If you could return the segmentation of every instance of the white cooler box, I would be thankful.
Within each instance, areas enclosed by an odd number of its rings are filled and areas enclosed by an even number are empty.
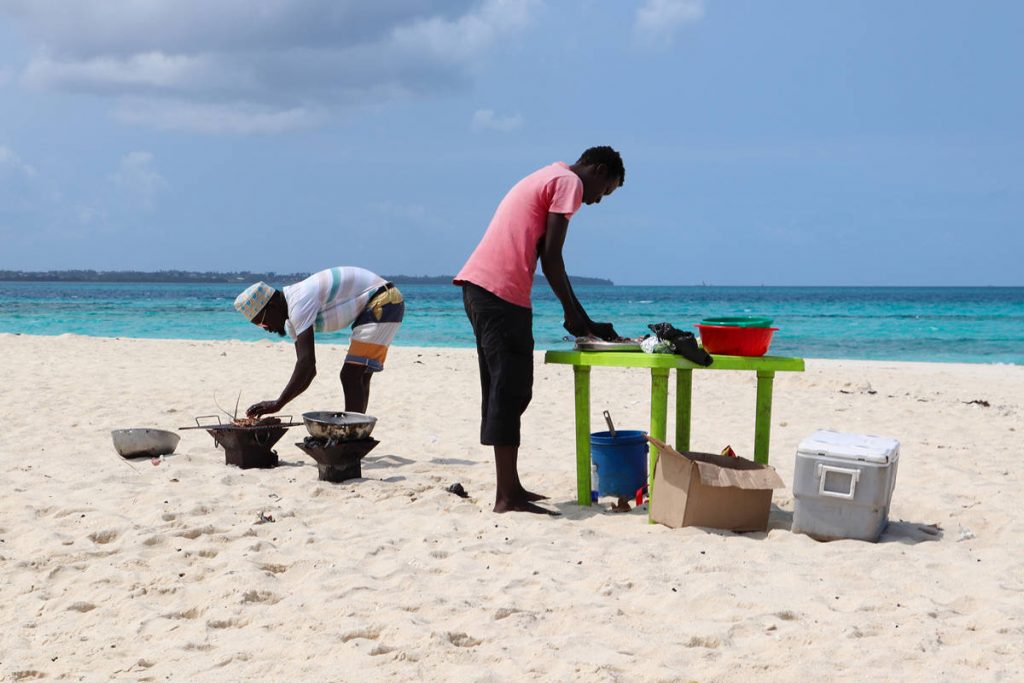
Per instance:
[[[809,535],[819,540],[850,539],[877,541],[888,523],[888,513],[896,476],[899,454],[899,441],[894,438],[819,430],[803,440],[798,446],[793,482],[794,508],[792,531]]]

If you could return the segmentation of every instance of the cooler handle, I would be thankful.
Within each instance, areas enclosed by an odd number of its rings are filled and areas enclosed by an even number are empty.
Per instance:
[[[817,475],[819,479],[819,495],[839,498],[851,501],[854,497],[856,487],[860,474],[860,469],[850,469],[826,465],[818,463],[817,468]],[[848,492],[826,490],[825,486],[827,475],[830,473],[844,475],[848,475],[850,483]]]

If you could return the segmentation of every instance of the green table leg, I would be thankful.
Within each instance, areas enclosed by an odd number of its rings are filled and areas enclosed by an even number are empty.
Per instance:
[[[591,475],[590,428],[590,366],[573,366],[574,372],[577,478],[578,505],[587,506],[591,505]]]
[[[651,416],[650,435],[663,442],[666,440],[667,422],[668,378],[669,369],[651,368],[651,403],[650,408]],[[653,488],[654,471],[657,462],[658,450],[652,443],[649,447],[649,462],[648,495],[652,500],[654,495]]]
[[[769,448],[771,424],[772,402],[774,371],[757,371],[756,410],[754,446],[754,460],[759,463],[767,464],[769,459]]]
[[[675,447],[678,452],[688,451],[690,447],[690,441],[692,398],[692,369],[677,369],[676,374],[676,426]]]

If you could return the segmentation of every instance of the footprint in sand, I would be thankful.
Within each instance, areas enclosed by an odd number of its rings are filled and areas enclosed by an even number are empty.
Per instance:
[[[281,598],[273,593],[268,591],[251,590],[244,593],[241,601],[243,604],[262,603],[272,605],[280,602]]]
[[[210,620],[206,622],[207,627],[215,629],[241,628],[248,624],[248,620],[240,619],[236,617],[222,620]]]
[[[691,648],[698,647],[713,649],[720,647],[721,643],[719,639],[711,637],[703,637],[695,636],[690,638],[690,640],[684,645]]]
[[[457,647],[475,647],[481,644],[482,641],[472,637],[465,633],[461,632],[454,633],[449,631],[446,635],[446,639],[453,645]]]
[[[879,635],[878,629],[870,627],[862,629],[855,625],[846,631],[846,637],[854,639],[867,638],[875,637]]]
[[[72,611],[83,613],[89,612],[96,608],[96,605],[88,602],[80,602],[82,601],[73,603],[67,607],[67,610]]]
[[[92,533],[88,537],[89,539],[98,544],[106,544],[118,538],[120,534],[118,530],[105,530]]]
[[[73,515],[79,515],[90,510],[84,508],[73,508],[69,509],[65,509],[59,510],[54,513],[53,517],[57,519],[67,517]]]
[[[519,609],[515,608],[499,608],[495,613],[493,619],[497,621],[498,620],[502,620],[508,617],[518,613],[523,613],[523,611]]]
[[[167,618],[192,620],[198,618],[203,611],[197,607],[193,607],[187,610],[171,613],[163,616]]]
[[[203,527],[197,527],[173,534],[176,536],[185,538],[191,540],[193,540],[204,534],[211,535],[219,532],[212,526],[208,525]]]
[[[371,628],[361,629],[348,632],[341,636],[341,642],[348,642],[352,640],[358,639],[377,640],[380,635],[379,629]]]

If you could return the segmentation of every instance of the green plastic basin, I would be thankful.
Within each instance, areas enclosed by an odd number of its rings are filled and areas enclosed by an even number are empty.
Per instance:
[[[720,317],[706,318],[701,321],[702,325],[721,326],[744,327],[771,327],[773,322],[772,318],[760,316],[732,316],[730,317]]]

